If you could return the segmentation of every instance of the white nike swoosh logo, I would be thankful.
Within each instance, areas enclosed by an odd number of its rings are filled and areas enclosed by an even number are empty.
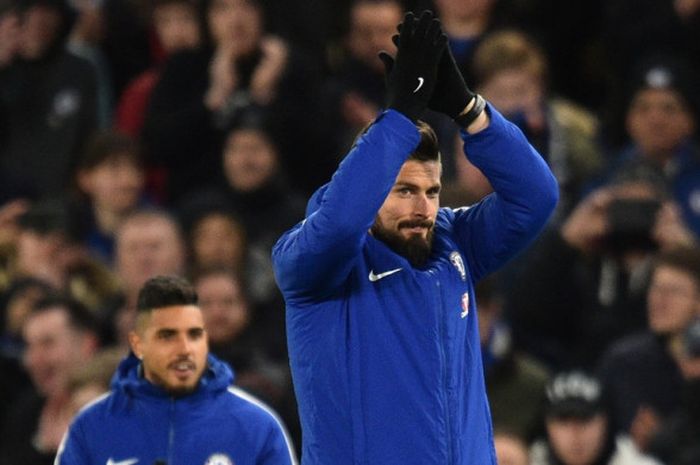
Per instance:
[[[123,460],[117,461],[115,461],[110,457],[107,462],[107,465],[132,465],[140,461],[136,458],[131,458]]]
[[[373,270],[370,270],[369,277],[369,281],[371,282],[375,282],[385,277],[389,276],[398,272],[402,270],[402,268],[397,268],[395,269],[390,270],[377,274],[375,274]]]
[[[414,93],[418,92],[421,87],[423,86],[424,82],[424,78],[420,77],[417,78],[419,82],[418,85],[413,92]]]

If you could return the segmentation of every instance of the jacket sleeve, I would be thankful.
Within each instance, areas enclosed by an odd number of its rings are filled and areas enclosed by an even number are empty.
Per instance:
[[[90,461],[82,442],[83,438],[79,422],[74,421],[64,436],[58,450],[56,457],[54,461],[54,465],[90,465]]]
[[[259,465],[298,465],[298,463],[291,440],[284,429],[276,423],[271,429],[266,441],[265,447],[261,455],[256,463]]]
[[[484,130],[472,135],[462,131],[465,153],[473,164],[480,169],[489,180],[495,191],[473,207],[455,210],[454,228],[458,243],[467,256],[475,281],[498,268],[533,241],[544,226],[554,209],[558,200],[558,185],[549,168],[541,156],[529,143],[521,131],[489,105],[487,109],[491,120],[489,126]]]
[[[405,160],[419,143],[420,137],[416,126],[408,119],[394,110],[385,111],[355,145],[340,165],[319,200],[317,208],[307,211],[306,219],[282,236],[273,249],[273,263],[277,282],[286,298],[295,300],[312,299],[329,295],[346,279],[360,253],[368,232],[380,207],[386,198]]]

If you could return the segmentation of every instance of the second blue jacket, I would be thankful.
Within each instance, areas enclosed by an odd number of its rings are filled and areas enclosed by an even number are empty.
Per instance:
[[[140,361],[131,355],[121,363],[113,382],[111,393],[82,410],[71,425],[56,458],[56,465],[152,465],[156,463],[171,465],[290,465],[295,463],[292,449],[282,426],[275,415],[253,397],[236,388],[230,388],[234,376],[228,366],[210,355],[207,368],[196,391],[190,395],[174,398],[140,376]]]

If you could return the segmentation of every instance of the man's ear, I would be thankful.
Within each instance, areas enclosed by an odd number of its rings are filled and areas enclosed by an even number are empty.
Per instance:
[[[128,334],[128,340],[131,350],[137,358],[141,359],[143,358],[143,354],[141,346],[141,339],[139,335],[134,331],[130,331]]]

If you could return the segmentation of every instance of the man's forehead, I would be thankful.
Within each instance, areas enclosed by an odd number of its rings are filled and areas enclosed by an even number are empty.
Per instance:
[[[396,180],[396,184],[406,183],[410,184],[414,184],[418,181],[424,182],[428,180],[439,185],[440,181],[441,169],[441,163],[438,161],[425,161],[407,160],[402,166]]]
[[[60,306],[55,306],[43,309],[35,313],[30,313],[25,323],[25,330],[30,330],[41,327],[42,328],[49,328],[52,330],[57,330],[62,329],[67,326],[68,320],[68,313],[66,309]]]
[[[148,317],[147,324],[149,328],[158,329],[165,328],[180,329],[201,326],[203,325],[203,320],[200,308],[196,305],[179,305],[154,309],[147,313]]]

